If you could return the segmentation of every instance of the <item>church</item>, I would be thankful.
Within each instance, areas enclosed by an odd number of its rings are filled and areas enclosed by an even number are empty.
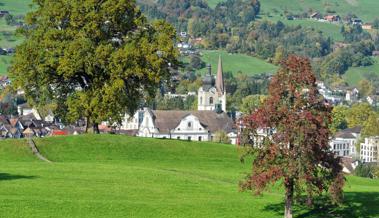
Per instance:
[[[174,139],[194,141],[212,141],[218,131],[222,131],[226,133],[232,144],[237,144],[237,133],[234,121],[226,114],[226,92],[223,77],[222,61],[219,56],[218,68],[216,77],[212,76],[212,68],[208,64],[208,73],[204,76],[203,83],[198,92],[198,111],[153,110],[146,108],[139,110],[132,118],[126,114],[121,130],[135,130],[136,136],[143,137],[159,138]]]
[[[208,71],[203,80],[203,85],[199,88],[198,93],[198,111],[212,111],[221,110],[226,112],[226,92],[224,84],[223,74],[223,70],[221,56],[219,56],[218,68],[217,70],[216,79],[212,74],[211,65],[207,65]]]

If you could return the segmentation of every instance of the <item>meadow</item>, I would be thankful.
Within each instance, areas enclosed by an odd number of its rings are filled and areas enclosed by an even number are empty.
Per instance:
[[[373,65],[364,67],[350,67],[347,72],[343,75],[343,77],[349,84],[354,86],[358,85],[359,81],[363,79],[365,79],[365,75],[372,73],[379,75],[379,57],[374,57],[374,59],[375,61]]]
[[[35,140],[42,154],[54,162],[47,163],[37,160],[31,153],[24,140],[10,140],[0,141],[0,217],[14,218],[75,217],[79,218],[114,217],[248,217],[262,218],[282,217],[283,203],[283,190],[277,186],[260,196],[254,196],[250,193],[239,191],[238,184],[250,169],[250,163],[242,164],[239,160],[240,152],[235,146],[203,142],[201,143],[182,141],[149,139],[112,135],[85,135],[77,136],[47,138]],[[295,217],[379,217],[379,181],[349,176],[345,190],[345,202],[339,207],[328,207],[309,209],[299,206],[295,208]]]
[[[254,75],[264,73],[275,73],[278,67],[269,63],[264,60],[254,57],[248,55],[240,54],[232,54],[225,51],[213,50],[201,50],[202,57],[201,58],[206,64],[210,63],[212,67],[214,73],[217,72],[218,62],[220,54],[223,62],[223,72],[229,72],[236,73],[240,71],[245,74],[250,75]],[[206,68],[202,68],[199,72],[204,73],[208,72]]]

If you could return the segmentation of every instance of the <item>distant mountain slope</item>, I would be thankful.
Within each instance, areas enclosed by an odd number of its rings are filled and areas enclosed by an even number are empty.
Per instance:
[[[309,10],[318,11],[322,13],[335,13],[344,16],[349,13],[355,14],[366,22],[370,22],[379,16],[378,12],[379,4],[379,0],[262,0],[261,3],[263,13],[278,14],[282,13],[286,11],[294,13],[304,12],[308,12]],[[206,0],[211,7],[215,7],[219,2],[223,2],[225,0]]]

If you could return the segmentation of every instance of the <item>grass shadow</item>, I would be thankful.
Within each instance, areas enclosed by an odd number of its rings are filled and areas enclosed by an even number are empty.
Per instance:
[[[334,205],[329,202],[326,198],[320,198],[316,200],[314,205],[311,209],[303,205],[296,204],[293,209],[294,217],[299,218],[348,218],[356,217],[363,218],[379,218],[379,192],[344,192],[345,196],[344,201],[341,205]],[[266,206],[263,210],[269,211],[273,211],[280,215],[284,215],[284,203],[279,203]]]
[[[33,179],[37,177],[34,176],[28,176],[20,175],[16,175],[5,173],[0,173],[0,182],[3,181],[15,180],[20,179]]]

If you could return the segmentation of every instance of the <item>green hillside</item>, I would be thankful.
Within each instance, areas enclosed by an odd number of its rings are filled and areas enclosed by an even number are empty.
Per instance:
[[[113,135],[87,135],[38,139],[37,144],[44,155],[55,163],[50,164],[34,159],[23,141],[0,141],[0,217],[14,218],[75,217],[79,218],[114,217],[246,217],[264,218],[282,217],[282,190],[277,187],[260,197],[238,191],[238,183],[249,169],[249,163],[243,164],[239,163],[239,153],[235,146],[210,143],[200,143],[180,141],[145,139]],[[296,212],[297,217],[367,217],[379,217],[379,181],[353,177],[348,177],[345,196],[347,201],[339,208],[328,208],[309,210],[297,207]]]
[[[364,79],[364,75],[370,73],[374,73],[378,75],[379,75],[379,57],[375,57],[374,59],[375,61],[373,65],[365,67],[352,67],[345,73],[344,78],[350,85],[356,86],[360,80]]]
[[[375,0],[261,0],[261,11],[265,14],[269,13],[272,15],[276,15],[281,14],[285,11],[296,13],[306,12],[310,10],[316,11],[320,11],[322,13],[331,13],[335,12],[341,16],[345,16],[346,14],[351,13],[355,14],[366,22],[370,22],[374,20],[378,15],[377,10],[379,6],[379,1]],[[208,4],[212,7],[214,7],[220,2],[225,0],[207,0]]]
[[[225,73],[229,71],[233,73],[237,73],[239,71],[249,75],[253,75],[263,73],[276,73],[277,67],[261,59],[246,55],[242,54],[231,54],[224,51],[210,51],[205,50],[201,51],[202,55],[202,60],[207,63],[210,63],[214,72],[216,72],[218,64],[219,55],[221,55],[223,63],[223,69]],[[201,73],[205,73],[207,70],[205,68],[200,70]]]

